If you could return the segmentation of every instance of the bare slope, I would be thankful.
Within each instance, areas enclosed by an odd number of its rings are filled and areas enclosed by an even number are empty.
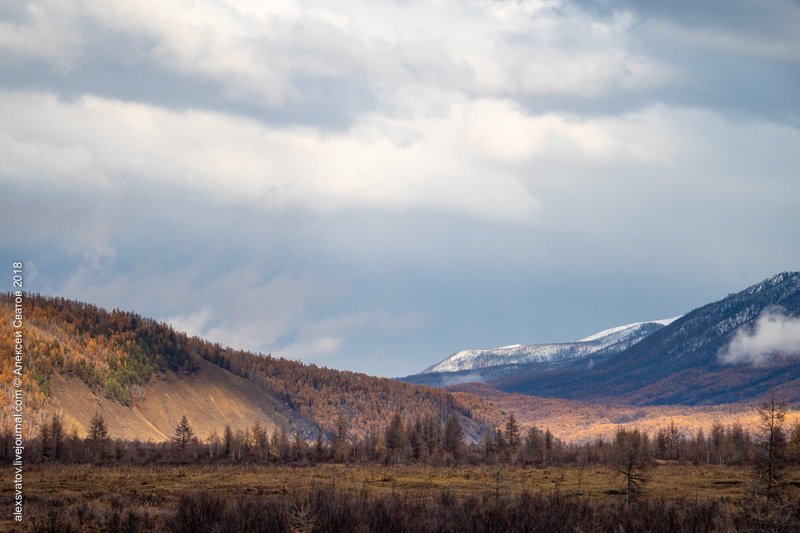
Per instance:
[[[214,432],[221,435],[227,423],[235,430],[250,428],[256,420],[271,433],[282,427],[291,433],[298,429],[305,435],[314,434],[315,427],[281,401],[251,382],[205,361],[200,361],[198,370],[190,374],[167,373],[166,379],[156,379],[142,386],[133,405],[129,407],[91,391],[87,385],[75,377],[58,375],[53,376],[51,383],[53,407],[63,415],[68,427],[74,426],[80,434],[84,434],[94,413],[99,412],[107,420],[110,436],[121,438],[160,441],[168,439],[182,415],[186,415],[196,434],[204,439]]]

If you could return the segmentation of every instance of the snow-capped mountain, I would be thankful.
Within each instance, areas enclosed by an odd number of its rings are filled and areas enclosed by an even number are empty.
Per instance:
[[[612,357],[593,356],[591,366],[581,360],[568,360],[559,365],[530,365],[486,380],[500,390],[541,396],[645,405],[721,403],[758,400],[772,390],[792,401],[800,401],[800,366],[791,335],[777,334],[763,324],[795,324],[800,318],[800,272],[783,272],[715,302],[699,307]],[[745,353],[731,358],[729,351],[738,337],[751,340]],[[777,350],[775,342],[788,347],[787,355]]]
[[[421,373],[457,372],[506,365],[517,365],[533,363],[551,363],[588,357],[602,350],[608,353],[617,353],[632,346],[651,333],[675,321],[678,317],[666,319],[636,323],[610,328],[572,342],[541,344],[519,344],[487,349],[476,349],[460,351],[426,369]]]

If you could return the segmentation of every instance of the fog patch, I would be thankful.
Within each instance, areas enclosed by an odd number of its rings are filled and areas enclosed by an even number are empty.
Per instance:
[[[485,383],[484,377],[480,374],[476,372],[467,374],[447,375],[442,375],[440,383],[441,388],[469,383]]]
[[[718,360],[724,364],[750,364],[754,366],[766,366],[773,362],[800,359],[800,318],[786,315],[785,310],[779,307],[766,310],[759,316],[754,325],[740,327],[727,347],[721,350],[718,355]]]

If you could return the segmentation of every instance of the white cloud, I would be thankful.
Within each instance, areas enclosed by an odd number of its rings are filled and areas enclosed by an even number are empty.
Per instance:
[[[776,361],[791,359],[800,359],[800,318],[787,316],[783,309],[771,309],[762,313],[752,327],[743,327],[738,330],[728,346],[720,352],[718,359],[724,364],[739,364],[746,363],[755,366],[764,366]]]
[[[32,187],[43,180],[51,186],[68,188],[98,186],[118,188],[130,186],[155,187],[163,183],[203,192],[225,204],[247,204],[270,209],[299,208],[320,212],[362,207],[402,212],[419,208],[487,219],[525,221],[534,218],[538,201],[512,172],[482,164],[482,157],[472,155],[459,130],[470,126],[457,105],[445,118],[395,121],[370,116],[347,133],[324,135],[310,128],[270,128],[254,120],[201,111],[177,112],[147,105],[87,96],[73,102],[63,102],[50,95],[0,92],[0,112],[5,119],[0,128],[0,159],[15,162],[10,176],[29,180]],[[392,139],[403,136],[405,130],[410,140],[399,143]]]
[[[0,20],[0,65],[7,62],[28,60],[32,58],[43,59],[52,63],[62,72],[72,69],[75,61],[80,54],[84,43],[77,20],[80,12],[78,3],[67,0],[50,0],[46,2],[20,2],[16,9],[21,20],[17,22]]]
[[[219,85],[229,98],[274,107],[306,100],[309,79],[336,80],[364,90],[398,113],[436,113],[430,103],[453,94],[464,96],[572,95],[591,98],[621,89],[660,85],[671,76],[668,68],[640,54],[626,43],[632,17],[625,14],[603,21],[556,2],[421,2],[355,1],[342,8],[307,2],[240,2],[197,0],[190,3],[147,0],[51,0],[28,8],[36,14],[27,22],[0,26],[0,49],[35,55],[62,65],[93,54],[91,42],[79,36],[111,31],[121,38],[144,40],[139,47],[158,68]]]

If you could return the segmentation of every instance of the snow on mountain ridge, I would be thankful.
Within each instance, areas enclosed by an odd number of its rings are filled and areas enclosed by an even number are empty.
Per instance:
[[[423,373],[442,372],[452,372],[512,364],[549,363],[586,357],[605,349],[615,352],[621,351],[633,345],[649,334],[671,323],[679,317],[629,324],[604,330],[574,342],[523,345],[517,344],[487,349],[475,349],[459,351],[440,362],[424,370]]]
[[[633,323],[621,326],[610,328],[580,339],[575,342],[587,342],[597,340],[622,331],[634,328],[637,328],[646,324],[658,324],[665,327],[681,317],[681,315],[675,317],[664,319],[649,321]]]

